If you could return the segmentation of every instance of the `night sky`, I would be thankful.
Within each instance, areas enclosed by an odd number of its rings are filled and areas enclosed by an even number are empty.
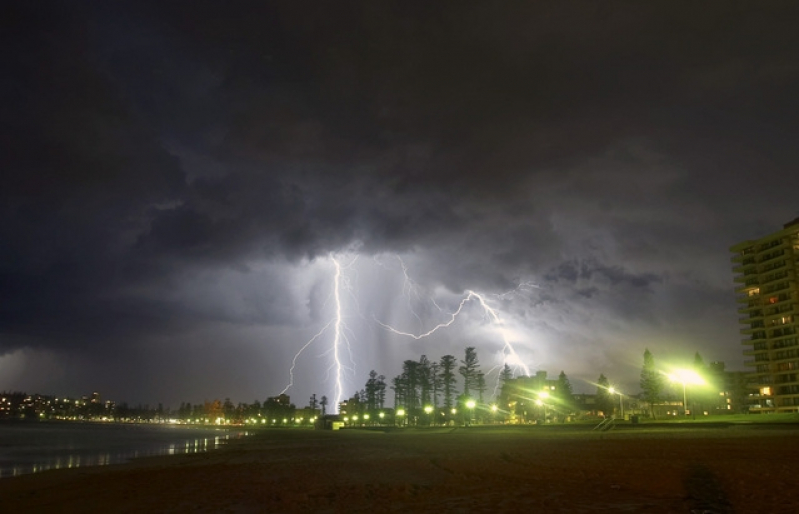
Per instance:
[[[97,390],[105,399],[171,405],[221,398],[250,402],[278,394],[289,384],[293,356],[316,334],[328,327],[296,360],[294,384],[287,392],[300,407],[312,393],[335,397],[334,260],[342,266],[340,305],[351,352],[340,346],[345,396],[363,388],[371,368],[390,378],[400,373],[402,361],[426,354],[432,361],[475,345],[484,372],[503,363],[503,332],[531,371],[566,372],[576,391],[593,392],[600,372],[625,391],[636,392],[645,347],[662,363],[692,363],[694,354],[744,370],[729,246],[768,234],[799,215],[799,3],[790,1],[538,2],[308,2],[267,0],[255,2],[2,2],[0,244],[0,389],[79,396]],[[453,325],[421,340],[394,334],[382,324],[416,335],[447,321],[470,289],[480,294],[504,322],[500,325],[475,301],[467,302]]]

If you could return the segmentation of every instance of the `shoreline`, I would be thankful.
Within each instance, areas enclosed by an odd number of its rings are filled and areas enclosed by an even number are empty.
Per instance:
[[[160,425],[140,425],[74,422],[48,422],[32,424],[0,424],[0,480],[20,476],[54,470],[123,464],[133,459],[152,456],[190,454],[215,450],[226,441],[245,437],[254,431],[231,427],[203,427]]]

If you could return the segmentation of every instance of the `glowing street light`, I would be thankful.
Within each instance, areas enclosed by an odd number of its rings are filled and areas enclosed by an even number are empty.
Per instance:
[[[623,398],[622,394],[620,391],[616,391],[614,387],[608,387],[608,391],[611,395],[615,394],[619,394],[620,408],[620,416],[622,420],[624,419]]]
[[[548,422],[547,421],[547,405],[545,401],[547,399],[551,396],[548,391],[541,391],[537,393],[538,399],[535,400],[536,406],[543,407],[544,419],[544,423]]]
[[[396,412],[396,416],[397,418],[402,418],[404,415],[405,417],[406,412],[403,408],[399,408]],[[400,425],[402,425],[402,420],[400,419]]]
[[[427,417],[427,421],[428,425],[432,425],[432,421],[430,415],[433,411],[433,407],[427,404],[424,408],[424,412],[426,413]]]
[[[474,409],[476,405],[476,402],[472,399],[468,399],[465,405],[468,408],[470,412],[469,419],[467,424],[470,424],[474,416]]]
[[[671,381],[681,383],[683,387],[683,395],[684,415],[688,416],[687,401],[686,384],[695,385],[703,385],[705,381],[696,371],[687,369],[678,369],[672,374],[666,375]]]

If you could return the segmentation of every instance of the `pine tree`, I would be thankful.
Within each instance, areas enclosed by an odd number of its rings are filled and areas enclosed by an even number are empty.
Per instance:
[[[435,411],[438,409],[438,398],[440,390],[441,390],[442,382],[440,375],[440,364],[436,362],[432,362],[429,366],[430,367],[431,391],[431,395],[432,405]]]
[[[418,373],[420,390],[420,406],[423,408],[430,404],[430,398],[433,386],[432,385],[432,379],[431,375],[430,362],[426,355],[422,355],[419,361],[417,373]]]
[[[456,358],[451,355],[446,355],[441,357],[440,362],[440,377],[443,394],[443,403],[446,410],[449,413],[454,404],[454,389],[456,382],[454,371],[456,363]]]
[[[475,347],[467,347],[465,350],[465,356],[458,371],[462,376],[464,381],[463,390],[463,395],[469,398],[470,391],[476,384],[477,378],[477,374],[479,370],[479,363],[476,352]]]
[[[484,404],[484,393],[486,389],[486,385],[484,373],[482,371],[478,371],[476,375],[476,388],[478,392],[478,401],[480,405]]]
[[[644,353],[644,361],[640,377],[640,386],[643,393],[643,397],[650,405],[650,412],[653,419],[655,418],[654,405],[660,401],[662,397],[662,393],[664,385],[662,376],[656,368],[654,358],[647,348]]]
[[[609,391],[609,381],[604,374],[600,374],[597,383],[596,402],[595,402],[597,410],[602,412],[606,417],[611,415],[614,405],[613,400]]]
[[[560,409],[568,415],[572,412],[574,403],[572,387],[568,378],[564,371],[561,370],[556,388],[556,395],[559,401]]]

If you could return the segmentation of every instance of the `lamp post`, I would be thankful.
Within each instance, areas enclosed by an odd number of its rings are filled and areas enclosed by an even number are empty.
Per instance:
[[[704,379],[694,371],[689,369],[679,369],[667,377],[672,381],[681,383],[683,388],[683,397],[684,415],[688,417],[687,400],[687,391],[686,386],[687,384],[696,385],[701,385],[705,383]]]
[[[624,415],[623,398],[622,394],[620,391],[616,391],[614,387],[611,387],[607,390],[612,394],[617,394],[619,395],[620,407],[620,416],[623,421],[624,419]]]
[[[424,411],[426,414],[428,425],[432,425],[432,422],[430,414],[431,414],[433,410],[433,406],[428,405],[424,407]]]
[[[405,416],[405,410],[402,408],[401,408],[397,410],[396,415],[397,418],[400,418],[399,423],[401,427],[403,422],[401,418],[404,416]]]
[[[548,423],[547,422],[547,406],[546,401],[550,396],[549,391],[544,391],[537,393],[538,398],[535,403],[539,406],[543,406],[544,420],[544,424]]]
[[[466,406],[469,410],[469,418],[467,421],[467,426],[470,425],[474,414],[474,409],[476,404],[474,400],[470,399],[466,402]]]

